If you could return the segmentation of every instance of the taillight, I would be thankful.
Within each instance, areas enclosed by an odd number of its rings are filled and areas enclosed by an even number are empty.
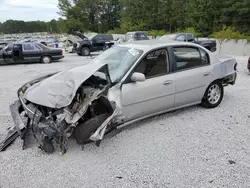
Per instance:
[[[234,70],[237,71],[237,62],[234,66]]]
[[[250,72],[250,58],[249,56],[248,63],[248,69]]]

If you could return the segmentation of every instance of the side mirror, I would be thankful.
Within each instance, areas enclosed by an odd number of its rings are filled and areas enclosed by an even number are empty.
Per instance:
[[[134,82],[142,82],[146,80],[145,75],[141,73],[135,72],[134,72],[131,77],[131,80]]]

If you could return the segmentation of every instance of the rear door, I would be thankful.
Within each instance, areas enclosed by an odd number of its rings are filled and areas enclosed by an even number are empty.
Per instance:
[[[25,62],[31,62],[29,63],[36,62],[40,62],[42,51],[42,49],[38,46],[32,43],[23,43],[23,57]]]
[[[188,104],[195,103],[201,101],[207,87],[212,81],[212,68],[210,65],[209,55],[205,51],[201,49],[196,47],[186,46],[172,46],[173,71],[176,89],[175,100],[175,107],[184,106]]]
[[[175,85],[173,80],[174,75],[169,73],[169,63],[168,54],[166,49],[160,49],[149,53],[138,65],[132,72],[130,76],[128,77],[126,82],[122,86],[122,94],[121,98],[122,104],[122,108],[125,117],[125,121],[127,121],[135,119],[152,114],[164,111],[173,108],[174,103],[174,99]],[[134,72],[144,73],[146,80],[142,82],[133,82],[130,80],[131,76]]]
[[[14,44],[13,49],[12,58],[15,63],[22,63],[24,61],[22,49],[22,44]]]

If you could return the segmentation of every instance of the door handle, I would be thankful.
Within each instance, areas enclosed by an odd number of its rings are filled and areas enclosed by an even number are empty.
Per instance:
[[[172,81],[170,80],[166,81],[162,84],[164,85],[167,85],[172,84]]]
[[[206,72],[202,75],[207,76],[211,74],[211,72]]]

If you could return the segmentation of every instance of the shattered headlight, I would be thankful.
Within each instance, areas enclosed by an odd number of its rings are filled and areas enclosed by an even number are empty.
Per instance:
[[[25,84],[25,85],[21,87],[21,90],[24,94],[25,92],[30,86],[30,84]]]

